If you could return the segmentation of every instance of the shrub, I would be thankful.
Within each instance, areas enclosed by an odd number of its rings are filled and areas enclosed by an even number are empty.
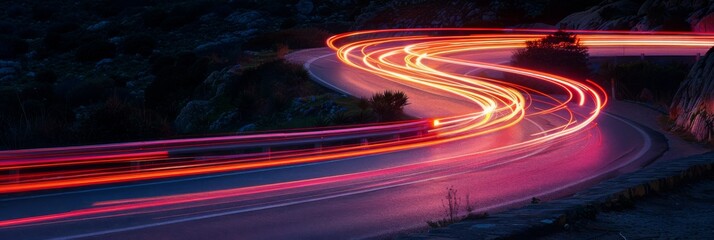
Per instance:
[[[84,2],[86,9],[90,12],[95,13],[102,18],[106,18],[115,16],[127,9],[132,8],[141,7],[153,4],[156,4],[156,1],[144,0],[125,0],[121,1],[109,0],[97,0],[93,1]]]
[[[153,51],[156,46],[156,40],[152,37],[148,35],[144,34],[134,34],[128,36],[122,41],[121,46],[122,52],[126,54],[136,54],[144,56],[148,56],[152,54]]]
[[[70,22],[62,22],[60,23],[56,23],[49,26],[47,32],[50,33],[56,33],[61,34],[71,32],[79,29],[80,27],[78,24]]]
[[[16,25],[8,22],[0,22],[0,35],[10,35],[16,32]]]
[[[398,120],[403,114],[403,109],[408,103],[408,98],[404,92],[398,91],[393,91],[387,90],[381,93],[377,93],[372,96],[369,101],[370,105],[374,112],[378,115],[379,121],[389,121]]]
[[[588,63],[589,56],[587,47],[580,45],[578,38],[574,34],[561,31],[559,31],[538,40],[526,42],[526,48],[518,50],[512,56],[511,62],[514,66],[538,70],[574,78],[576,80],[585,80],[589,74]]]
[[[49,20],[51,19],[55,12],[54,8],[51,6],[45,5],[43,4],[39,4],[32,7],[32,16],[34,20],[39,21],[44,21]]]
[[[16,37],[5,36],[0,38],[0,59],[6,59],[15,58],[20,55],[26,53],[29,49],[29,44],[25,41]]]
[[[18,89],[8,88],[0,88],[0,112],[5,113],[1,115],[16,116],[21,112],[18,106],[20,101],[18,101],[19,91]]]
[[[80,46],[77,50],[75,56],[78,61],[97,61],[106,58],[113,58],[115,55],[116,49],[115,45],[105,40],[96,40]]]
[[[459,215],[461,207],[461,204],[463,204],[461,197],[458,196],[458,190],[451,186],[446,188],[447,192],[445,196],[441,201],[444,212],[445,217],[440,220],[432,221],[427,221],[427,223],[430,227],[435,228],[445,227],[452,224],[465,218]],[[466,206],[466,210],[470,216],[473,210],[474,210],[469,198],[469,196],[467,193]]]
[[[26,116],[18,117],[19,115],[14,116],[8,115],[0,115],[0,126],[5,131],[0,131],[0,149],[13,149],[51,146],[60,144],[63,145],[71,144],[73,141],[70,134],[67,134],[71,124],[67,118],[62,116],[52,116],[45,114],[41,114],[33,116]]]
[[[41,36],[41,33],[35,29],[30,26],[26,26],[21,28],[17,31],[17,36],[23,39],[33,39],[37,38]]]
[[[69,80],[64,80],[55,86],[55,93],[59,96],[63,98],[68,105],[73,106],[86,105],[104,101],[108,96],[108,90],[112,85],[112,83],[104,79]]]
[[[42,41],[43,47],[45,47],[40,50],[47,51],[56,51],[63,52],[71,50],[77,47],[79,43],[76,38],[79,34],[77,30],[79,29],[79,25],[72,23],[64,22],[66,23],[59,23],[51,25],[48,29]]]
[[[309,79],[306,71],[299,65],[291,64],[281,60],[277,60],[263,64],[255,68],[246,70],[239,76],[233,79],[228,88],[232,103],[236,105],[242,116],[252,116],[254,121],[259,116],[274,114],[287,108],[294,98],[312,95],[317,93],[317,90]]]
[[[6,12],[8,16],[14,18],[18,18],[26,14],[29,11],[23,6],[18,4],[14,4],[7,8]]]
[[[258,35],[250,39],[243,45],[245,49],[254,50],[264,50],[273,49],[278,45],[285,45],[292,49],[314,48],[319,47],[324,47],[326,39],[330,37],[330,33],[324,30],[316,28],[302,28],[300,29],[289,29],[266,33]]]
[[[210,72],[211,66],[206,58],[199,58],[193,53],[189,52],[185,52],[172,56],[157,56],[151,59],[152,64],[151,69],[156,78],[147,88],[145,94],[145,100],[148,107],[167,115],[170,119],[177,114],[185,100],[191,96],[198,84],[202,83]]]
[[[29,100],[37,100],[41,101],[50,100],[54,98],[53,88],[51,84],[45,83],[38,83],[34,84],[29,84],[22,89],[19,98],[23,101],[23,105],[29,102]]]
[[[167,16],[167,12],[164,12],[166,11],[159,9],[155,8],[153,9],[147,10],[147,11],[143,13],[141,18],[142,18],[144,25],[148,27],[153,27],[153,28],[161,26],[162,23]]]
[[[77,133],[82,137],[84,141],[96,142],[123,141],[165,137],[171,134],[170,125],[166,120],[152,111],[135,107],[117,98],[110,98],[98,109],[92,112],[87,119],[81,122]]]
[[[613,78],[616,83],[618,97],[633,100],[644,100],[649,101],[653,100],[662,104],[668,105],[681,83],[688,73],[689,66],[685,64],[669,63],[658,64],[646,61],[639,61],[635,62],[613,65],[606,65],[602,67],[600,73],[602,79],[608,81]]]
[[[215,2],[207,1],[190,1],[192,2],[182,3],[175,6],[168,11],[155,8],[145,12],[142,16],[145,25],[149,27],[159,27],[168,30],[180,27],[190,23],[194,21],[209,10],[211,10],[211,8]]]
[[[43,83],[48,83],[52,84],[53,83],[57,80],[57,76],[54,71],[50,70],[45,70],[38,72],[35,76],[35,81]]]

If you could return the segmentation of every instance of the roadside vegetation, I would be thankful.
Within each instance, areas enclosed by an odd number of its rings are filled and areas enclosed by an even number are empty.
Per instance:
[[[322,19],[308,19],[293,7],[294,1],[226,1],[203,0],[175,1],[81,1],[69,5],[57,0],[41,2],[0,2],[0,71],[0,142],[0,150],[171,138],[209,134],[231,134],[251,131],[364,123],[404,119],[401,105],[378,105],[384,101],[372,102],[338,94],[311,81],[301,67],[282,60],[289,51],[324,46],[325,39],[335,31],[346,31],[342,24],[325,25]],[[330,21],[341,22],[340,17]]]
[[[616,98],[620,99],[651,103],[665,108],[671,105],[672,99],[682,81],[685,79],[691,67],[691,63],[687,61],[661,60],[644,60],[625,61],[620,63],[609,61],[602,64],[595,78],[608,85],[613,81],[616,87]]]
[[[532,69],[563,76],[580,81],[592,79],[608,89],[612,82],[616,88],[616,98],[649,103],[666,109],[670,104],[675,93],[691,67],[691,60],[675,59],[668,59],[661,57],[612,57],[591,59],[588,52],[588,48],[580,44],[577,35],[561,30],[540,39],[526,42],[526,47],[515,51],[511,58],[511,62],[513,66]],[[512,75],[507,75],[508,79],[547,93],[557,93],[558,89],[541,86],[521,76]]]
[[[404,92],[398,91],[385,90],[384,92],[376,93],[369,99],[369,105],[374,113],[376,114],[378,121],[385,121],[404,120],[404,115],[403,110],[406,105],[408,105],[408,98]]]
[[[446,194],[442,200],[441,198],[441,204],[443,208],[443,218],[438,220],[432,221],[431,220],[427,221],[427,225],[432,228],[438,228],[447,226],[462,220],[471,219],[480,219],[488,217],[488,213],[475,213],[475,202],[471,201],[470,194],[466,194],[465,199],[458,195],[458,190],[452,186],[446,187]],[[462,210],[466,212],[466,215],[462,215]]]
[[[588,66],[589,55],[588,48],[580,44],[579,40],[575,34],[560,30],[556,32],[538,40],[530,41],[526,41],[526,48],[515,51],[510,62],[513,66],[527,68],[569,77],[576,80],[584,81],[590,74]]]

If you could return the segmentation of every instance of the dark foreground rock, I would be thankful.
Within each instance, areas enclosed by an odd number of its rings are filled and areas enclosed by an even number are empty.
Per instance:
[[[431,229],[428,233],[411,235],[404,239],[532,239],[536,237],[543,237],[571,229],[575,226],[581,226],[584,221],[594,221],[604,212],[607,220],[609,212],[626,210],[637,206],[635,202],[641,199],[659,195],[688,186],[689,183],[711,178],[714,174],[714,152],[708,153],[671,161],[661,161],[634,173],[621,176],[601,183],[572,197],[528,206],[492,215],[484,219],[468,220],[456,223],[444,228]],[[656,220],[656,215],[648,220],[641,219],[642,223],[662,221],[661,225],[652,226],[662,229],[651,234],[658,234],[666,232],[668,228],[682,228],[683,230],[673,235],[662,235],[652,236],[636,235],[641,237],[662,238],[706,239],[706,236],[711,236],[710,219],[698,221],[681,217],[671,220],[667,218]],[[693,195],[703,207],[710,206],[714,199],[711,192]],[[685,206],[661,206],[670,209],[670,213],[676,214],[677,209],[684,211]],[[633,216],[629,219],[634,222],[639,218]],[[640,234],[647,234],[646,230],[638,230]],[[689,235],[688,231],[694,231],[698,235]],[[652,213],[657,211],[644,211],[640,214]],[[704,218],[710,215],[692,215]],[[705,191],[712,188],[703,187]],[[565,234],[562,238],[570,238]]]
[[[695,64],[688,75],[685,80],[680,86],[673,100],[671,107],[670,117],[675,121],[674,129],[686,132],[693,135],[697,140],[710,142],[714,140],[714,47],[708,53]]]

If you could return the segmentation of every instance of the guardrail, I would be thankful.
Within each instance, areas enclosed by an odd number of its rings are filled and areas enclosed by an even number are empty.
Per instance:
[[[135,142],[125,143],[6,151],[0,152],[0,174],[0,189],[4,185],[41,182],[89,176],[126,173],[132,171],[158,171],[175,168],[189,168],[195,166],[217,165],[231,163],[271,161],[285,157],[312,156],[349,149],[361,149],[368,148],[377,143],[387,143],[436,136],[428,131],[433,128],[430,120],[419,120],[384,124],[363,125],[358,127],[326,129],[304,132],[262,133],[256,134]]]

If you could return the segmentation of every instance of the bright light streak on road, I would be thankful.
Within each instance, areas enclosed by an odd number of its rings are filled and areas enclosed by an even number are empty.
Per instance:
[[[543,37],[552,30],[477,29],[398,29],[354,32],[336,35],[328,39],[327,44],[345,65],[366,71],[387,80],[429,91],[458,97],[472,105],[470,113],[415,121],[326,129],[306,129],[296,132],[198,138],[58,148],[22,150],[0,152],[0,170],[11,173],[0,177],[0,194],[12,193],[207,174],[319,162],[427,147],[493,133],[521,124],[526,117],[547,116],[563,120],[559,125],[531,134],[530,138],[514,143],[504,143],[473,154],[493,154],[534,151],[540,146],[563,140],[592,126],[607,101],[607,96],[603,88],[586,79],[572,79],[543,72],[494,63],[475,61],[461,57],[484,50],[521,48],[525,42]],[[714,36],[700,34],[575,31],[585,46],[619,47],[624,46],[647,46],[681,48],[714,45]],[[199,195],[185,195],[158,199],[100,204],[94,208],[75,212],[0,221],[0,227],[90,216],[96,214],[178,204],[249,193],[258,188],[241,188]],[[256,153],[237,153],[230,150],[248,146],[255,148],[263,145],[278,144],[297,146],[320,144],[322,139],[337,139],[343,141],[416,132],[410,136],[367,143],[349,143],[323,147],[303,147],[299,149],[268,151]],[[314,180],[282,183],[274,186],[261,186],[261,191],[349,180],[403,169],[395,168]],[[506,80],[470,75],[449,70],[456,66],[517,75],[539,84],[525,86]],[[558,89],[556,94],[551,93],[552,89]],[[535,101],[540,108],[533,108]]]

